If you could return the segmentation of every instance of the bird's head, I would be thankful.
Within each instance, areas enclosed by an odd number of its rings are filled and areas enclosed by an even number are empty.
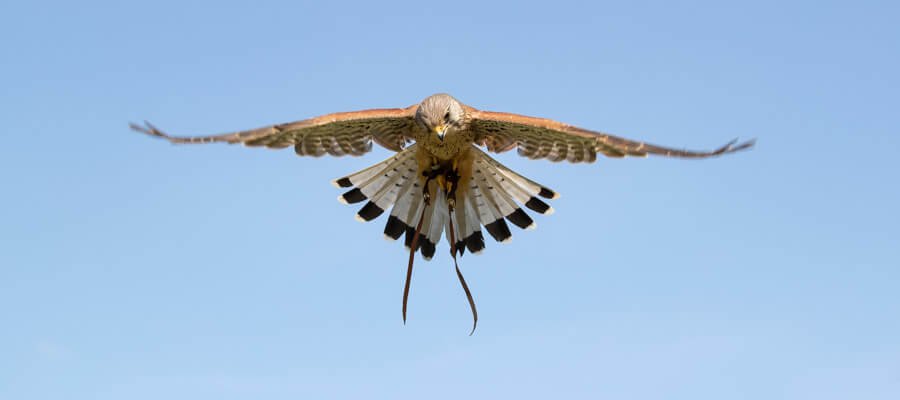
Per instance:
[[[465,127],[465,111],[461,103],[451,96],[446,94],[436,94],[427,98],[420,103],[415,116],[416,122],[430,134],[434,135],[442,142],[449,136],[451,136]]]

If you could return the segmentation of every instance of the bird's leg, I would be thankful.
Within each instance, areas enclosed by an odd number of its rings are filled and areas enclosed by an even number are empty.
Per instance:
[[[422,175],[426,178],[423,187],[423,196],[425,201],[426,207],[430,202],[430,197],[429,186],[430,182],[438,177],[442,172],[440,164],[433,164],[430,169],[422,172]]]
[[[404,289],[402,311],[403,321],[405,325],[409,291],[414,260],[426,210],[430,204],[430,196],[429,185],[431,181],[437,179],[438,183],[442,185],[447,197],[449,228],[451,253],[458,278],[465,293],[473,316],[473,326],[470,336],[476,330],[478,317],[476,306],[470,290],[458,266],[455,229],[453,221],[455,214],[455,203],[457,188],[460,177],[455,168],[445,165],[435,164],[421,174],[425,177],[423,188],[423,209],[416,227],[410,246],[410,253]]]
[[[460,177],[456,169],[457,168],[451,168],[446,172],[445,177],[446,185],[448,186],[447,195],[447,201],[451,212],[455,208],[455,204],[456,194]]]

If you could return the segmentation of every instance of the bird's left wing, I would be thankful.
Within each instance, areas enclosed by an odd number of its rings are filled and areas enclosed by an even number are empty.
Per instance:
[[[596,132],[572,126],[553,120],[507,113],[485,111],[469,108],[467,112],[470,119],[470,126],[475,135],[475,142],[493,152],[502,152],[517,148],[520,155],[533,159],[545,158],[552,161],[587,162],[595,162],[597,153],[612,157],[660,155],[669,157],[688,158],[705,158],[747,149],[755,145],[753,140],[740,143],[733,141],[712,151],[697,151],[674,149],[623,138],[600,132]]]
[[[329,114],[305,120],[268,126],[256,129],[210,136],[180,137],[170,136],[145,121],[145,126],[130,124],[131,129],[153,136],[160,137],[177,144],[188,144],[222,142],[232,144],[240,143],[249,146],[262,146],[279,149],[293,146],[297,155],[318,157],[327,154],[335,156],[350,155],[361,155],[371,150],[373,141],[378,144],[392,151],[401,151],[406,143],[412,140],[412,130],[415,125],[414,118],[417,105],[405,108],[377,109]]]

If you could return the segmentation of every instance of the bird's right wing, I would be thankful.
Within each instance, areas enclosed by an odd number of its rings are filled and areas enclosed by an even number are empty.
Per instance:
[[[133,130],[165,139],[172,143],[181,144],[188,144],[222,142],[232,144],[239,143],[249,146],[262,146],[278,149],[293,146],[297,155],[318,157],[327,154],[334,156],[351,155],[361,155],[371,150],[373,141],[378,144],[392,151],[399,151],[413,139],[412,132],[417,104],[406,108],[384,109],[377,109],[329,114],[305,120],[269,126],[256,129],[210,136],[180,137],[169,136],[146,121],[145,125],[129,124]]]

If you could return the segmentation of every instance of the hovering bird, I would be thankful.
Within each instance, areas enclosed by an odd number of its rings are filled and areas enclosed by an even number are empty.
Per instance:
[[[473,333],[478,320],[475,302],[457,263],[457,255],[462,256],[467,248],[472,253],[479,253],[486,247],[482,227],[498,242],[508,242],[512,236],[506,220],[522,229],[532,229],[536,225],[522,207],[547,216],[554,210],[540,198],[556,199],[556,192],[513,171],[492,158],[484,151],[499,153],[516,148],[519,155],[534,159],[592,163],[599,153],[609,157],[656,155],[681,158],[706,158],[748,149],[754,145],[754,141],[739,143],[733,141],[712,151],[693,151],[668,148],[575,127],[552,120],[500,112],[482,111],[466,105],[447,94],[435,94],[408,108],[380,109],[334,113],[300,121],[211,136],[180,137],[170,136],[147,122],[142,126],[131,124],[131,129],[179,144],[189,144],[221,142],[279,149],[292,146],[299,156],[358,156],[370,151],[375,143],[397,153],[380,163],[333,181],[334,186],[351,189],[337,198],[344,204],[365,203],[355,216],[359,221],[371,221],[390,209],[384,231],[385,237],[394,240],[404,236],[409,258],[403,296],[402,315],[405,323],[414,256],[417,250],[427,261],[432,258],[443,235],[448,239],[458,278],[465,292],[473,317]]]

